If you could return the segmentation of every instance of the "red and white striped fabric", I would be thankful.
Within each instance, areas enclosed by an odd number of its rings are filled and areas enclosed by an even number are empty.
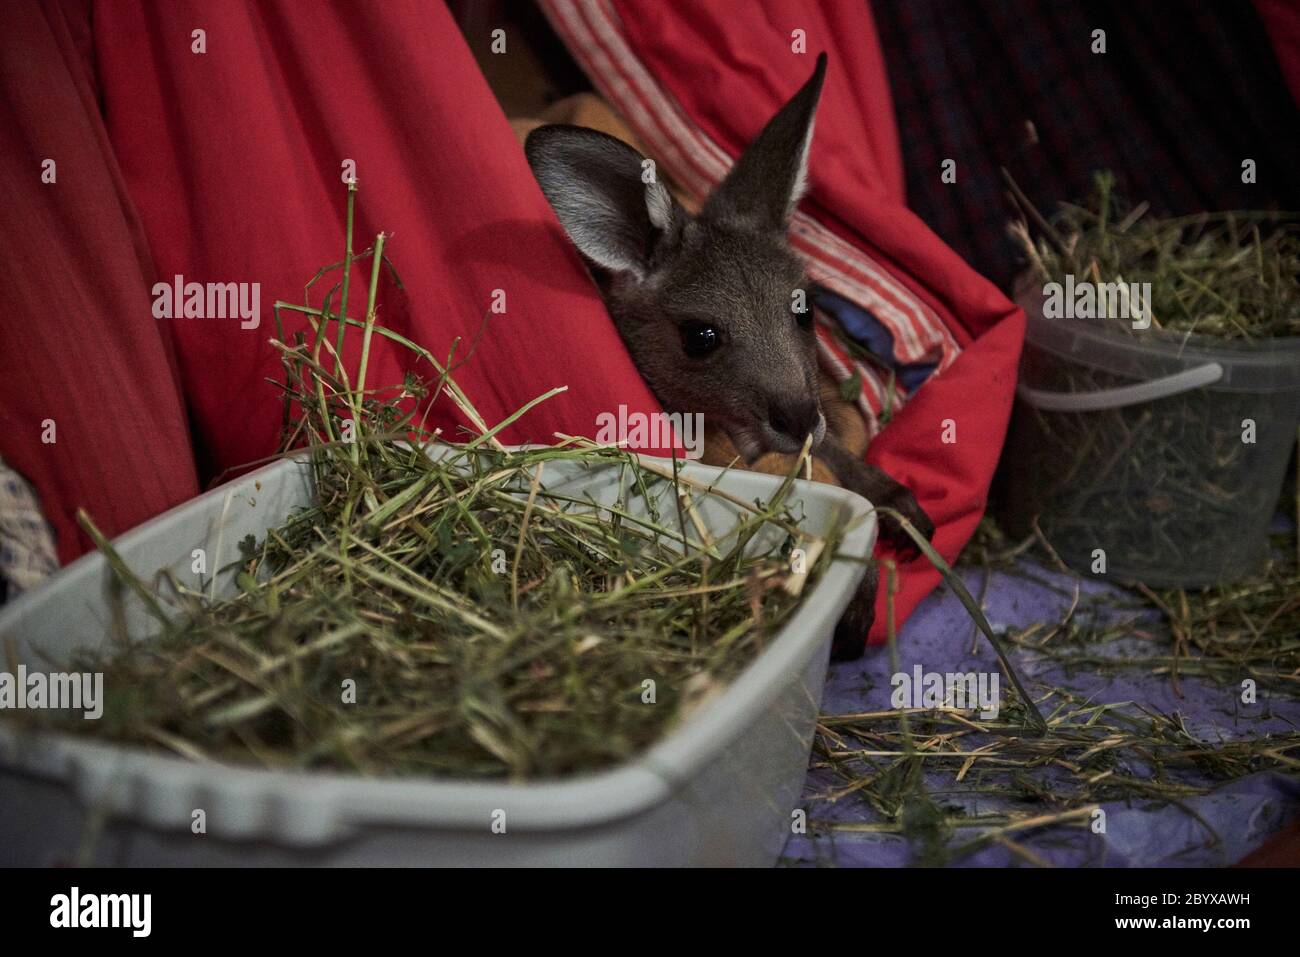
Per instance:
[[[553,27],[601,94],[611,103],[674,180],[691,198],[701,202],[725,176],[734,161],[683,109],[636,55],[611,0],[540,0]],[[867,252],[840,238],[806,211],[796,211],[790,230],[791,246],[804,258],[810,279],[870,312],[893,336],[895,362],[933,364],[939,373],[954,361],[961,348],[933,308],[898,281]],[[857,378],[861,385],[857,405],[867,422],[869,434],[875,435],[879,416],[885,409],[896,410],[907,400],[906,392],[878,369],[850,358],[825,324],[835,320],[819,316],[819,358],[824,369],[839,382]]]

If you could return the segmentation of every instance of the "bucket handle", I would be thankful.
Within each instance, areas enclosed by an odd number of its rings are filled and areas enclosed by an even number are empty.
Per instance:
[[[1149,402],[1216,383],[1223,377],[1224,371],[1220,363],[1212,362],[1167,376],[1131,385],[1083,393],[1058,392],[1036,389],[1021,383],[1017,385],[1017,395],[1031,406],[1048,411],[1065,412],[1085,412],[1105,410]]]

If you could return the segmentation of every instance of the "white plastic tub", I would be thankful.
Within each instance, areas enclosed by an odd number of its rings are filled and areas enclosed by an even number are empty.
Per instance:
[[[0,716],[0,864],[42,866],[80,860],[106,865],[771,865],[782,851],[805,774],[834,626],[861,578],[875,538],[877,525],[866,500],[842,489],[800,481],[792,493],[813,533],[866,517],[847,534],[839,554],[773,642],[728,689],[639,759],[609,771],[555,782],[520,785],[427,779],[376,779],[340,773],[278,772],[212,765],[60,735],[21,734]],[[311,471],[302,460],[271,465],[195,499],[122,536],[115,544],[129,566],[147,575],[164,568],[191,582],[192,549],[206,548],[211,569],[238,558],[237,543],[249,533],[258,537],[312,497]],[[100,643],[108,633],[107,568],[101,556],[91,553],[0,613],[0,638],[17,638],[18,662],[41,671],[77,648]],[[556,490],[559,477],[601,501],[612,501],[618,492],[618,469],[548,466],[547,486]],[[774,476],[732,471],[718,485],[745,500],[771,497],[780,482]],[[699,511],[715,533],[734,524],[734,508],[711,496]],[[148,633],[144,612],[128,600],[127,615],[138,633]],[[722,470],[691,463],[687,474],[714,479]],[[203,811],[207,833],[192,833],[198,810]]]

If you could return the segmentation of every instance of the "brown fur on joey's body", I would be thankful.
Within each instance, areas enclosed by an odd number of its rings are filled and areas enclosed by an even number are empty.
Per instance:
[[[810,80],[771,119],[694,217],[685,211],[654,173],[653,164],[630,146],[607,134],[576,126],[546,125],[529,132],[525,146],[533,172],[569,236],[589,262],[610,311],[636,365],[667,411],[703,413],[706,429],[706,460],[725,464],[739,457],[751,469],[787,473],[809,434],[814,442],[814,475],[856,491],[877,504],[897,508],[928,536],[934,527],[909,490],[862,460],[866,432],[839,408],[826,412],[838,398],[818,371],[810,294],[804,269],[785,238],[790,218],[805,187],[808,152],[826,64],[823,53]],[[837,654],[858,653],[872,617],[876,585],[873,567],[837,631]],[[910,550],[912,545],[895,522],[882,515],[882,534]]]

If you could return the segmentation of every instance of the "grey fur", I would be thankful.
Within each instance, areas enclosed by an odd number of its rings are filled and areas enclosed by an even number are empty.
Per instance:
[[[805,434],[809,430],[820,443],[826,423],[817,405],[817,363],[811,322],[800,325],[791,310],[793,292],[807,284],[803,268],[784,237],[804,180],[813,121],[826,66],[823,54],[810,80],[767,124],[695,217],[689,216],[658,181],[643,183],[643,157],[621,141],[595,130],[559,125],[542,126],[529,135],[525,150],[540,185],[574,243],[599,271],[597,277],[614,320],[642,374],[668,411],[703,413],[706,421],[723,428],[749,462],[767,451],[792,452],[800,449]],[[692,321],[707,322],[716,328],[724,344],[710,356],[692,359],[683,352],[680,325]]]

